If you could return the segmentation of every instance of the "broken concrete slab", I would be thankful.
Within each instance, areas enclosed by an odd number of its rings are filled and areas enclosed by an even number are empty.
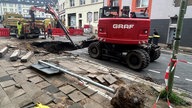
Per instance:
[[[94,78],[98,75],[94,74],[88,74],[87,77],[92,78]]]
[[[111,75],[109,73],[108,75],[104,75],[103,78],[110,84],[112,84],[117,81],[117,79]]]
[[[46,81],[41,82],[36,84],[39,88],[40,86],[40,89],[43,89],[51,85],[51,84]]]
[[[45,79],[40,78],[42,77],[36,76],[31,78],[28,80],[36,84],[37,83],[41,82]]]
[[[4,67],[4,70],[7,71],[15,70],[17,69],[12,66],[8,66],[10,67]]]
[[[6,93],[8,97],[12,97],[13,96],[15,91],[19,90],[19,88],[18,88],[14,85],[9,87],[4,88],[4,90]]]
[[[16,69],[21,70],[23,70],[27,68],[26,66],[20,66]]]
[[[67,108],[85,108],[79,103],[75,103],[70,106]]]
[[[4,48],[0,50],[0,58],[2,58],[8,51],[8,47],[4,47]]]
[[[86,88],[80,91],[83,93],[88,96],[90,96],[94,94],[95,93],[97,92],[93,90],[92,90],[87,87],[88,88]]]
[[[79,90],[81,90],[87,88],[86,86],[78,84],[73,82],[74,83],[70,83],[72,86]]]
[[[21,58],[21,62],[25,62],[29,61],[32,56],[33,56],[34,52],[30,51],[28,53]]]
[[[85,94],[84,96],[80,91],[76,91],[72,92],[72,93],[68,95],[74,102],[78,102],[86,98]]]
[[[24,64],[19,62],[11,62],[12,66],[15,67],[24,66]]]
[[[63,93],[68,94],[74,91],[76,88],[73,87],[69,85],[65,85],[67,86],[60,87],[59,90],[61,90]]]
[[[16,84],[15,81],[11,80],[6,81],[0,82],[0,84],[3,88],[11,86]]]
[[[35,103],[40,103],[45,105],[49,103],[54,99],[48,95],[44,93],[45,94],[43,94],[35,99],[34,98]]]
[[[13,78],[8,75],[0,77],[0,82],[11,80],[13,80],[11,79]]]
[[[20,54],[20,50],[18,49],[16,50],[11,54],[10,59],[12,61],[17,61],[18,57]]]
[[[6,108],[5,106],[8,104],[11,104],[11,102],[8,96],[7,95],[4,90],[2,89],[2,87],[0,86],[0,108]],[[7,108],[9,108],[7,107]]]

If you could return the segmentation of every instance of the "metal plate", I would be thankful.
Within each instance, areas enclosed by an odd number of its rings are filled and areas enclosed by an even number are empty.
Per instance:
[[[47,74],[54,74],[59,73],[61,72],[57,69],[50,67],[49,66],[37,63],[37,64],[30,65],[32,66],[32,67],[38,70]]]

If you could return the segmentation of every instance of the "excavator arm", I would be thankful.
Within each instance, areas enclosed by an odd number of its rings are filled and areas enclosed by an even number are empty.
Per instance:
[[[64,32],[65,33],[68,40],[70,40],[71,44],[75,46],[73,47],[77,47],[71,39],[69,35],[69,33],[65,26],[64,25],[61,21],[60,19],[59,21],[59,18],[54,9],[49,5],[47,5],[45,9],[37,7],[38,6],[33,6],[30,8],[29,13],[31,16],[32,23],[33,22],[35,22],[35,17],[34,12],[37,11],[38,11],[51,14],[54,18],[59,24],[61,28]]]

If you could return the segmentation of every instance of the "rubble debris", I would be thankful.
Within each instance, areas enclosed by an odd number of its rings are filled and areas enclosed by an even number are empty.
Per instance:
[[[111,101],[111,105],[115,106],[113,107],[116,108],[144,108],[144,102],[145,96],[143,92],[139,87],[139,85],[134,84],[130,86],[124,87],[125,86],[121,86],[120,89],[119,87],[115,95],[112,99]]]
[[[33,56],[34,52],[30,51],[28,53],[21,58],[21,62],[26,62]]]
[[[8,51],[8,47],[4,47],[4,48],[0,50],[0,58],[2,58]]]
[[[20,50],[18,49],[16,50],[11,54],[10,59],[12,61],[17,61],[18,57],[20,54]]]

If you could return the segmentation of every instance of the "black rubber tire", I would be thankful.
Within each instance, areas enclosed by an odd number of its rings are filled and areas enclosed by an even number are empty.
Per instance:
[[[129,52],[128,53],[126,57],[126,62],[129,68],[133,69],[134,70],[141,70],[145,68],[147,66],[148,62],[146,56],[143,52],[143,50],[142,52],[139,48],[138,50],[133,50]]]
[[[161,54],[160,49],[156,50],[155,49],[151,51],[150,54],[150,61],[152,62],[156,60],[160,57]]]
[[[141,50],[144,54],[146,58],[147,62],[145,66],[144,67],[144,68],[148,67],[148,66],[150,63],[150,55],[147,53],[148,52],[143,49],[140,49],[140,52]]]
[[[90,57],[98,59],[100,59],[102,56],[101,43],[99,42],[94,42],[90,44],[88,48],[88,52],[90,56]]]

